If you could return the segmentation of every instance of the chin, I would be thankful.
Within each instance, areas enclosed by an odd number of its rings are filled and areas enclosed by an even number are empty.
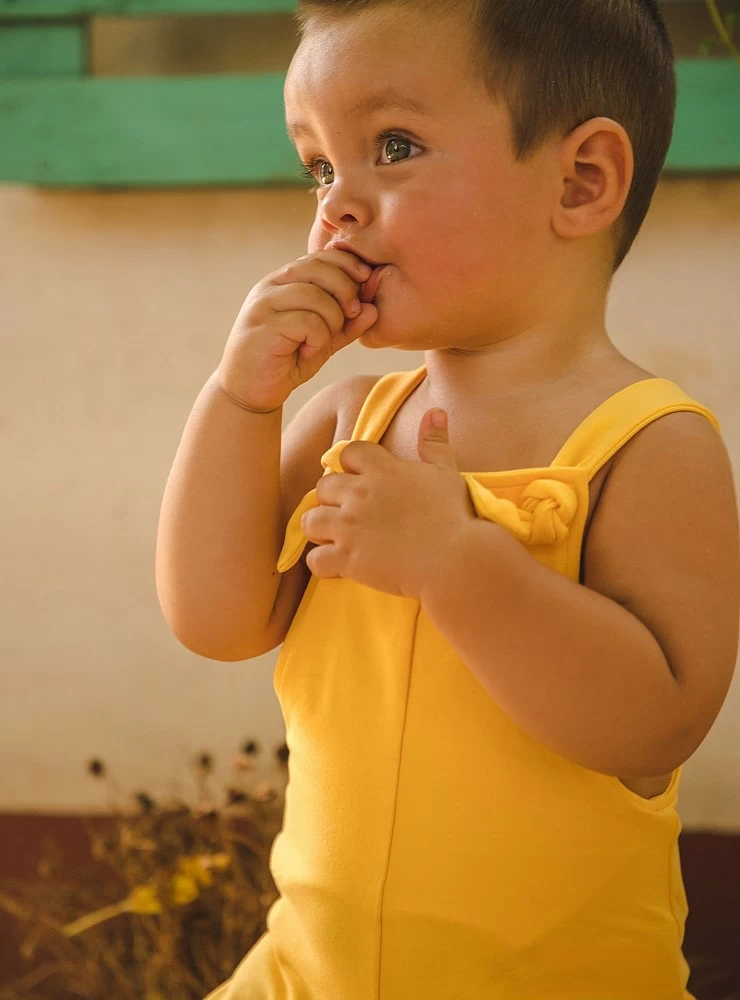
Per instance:
[[[388,334],[377,332],[377,323],[362,334],[355,342],[365,348],[373,350],[388,349],[393,349],[411,351],[422,351],[426,348],[421,345],[412,341],[408,337],[404,338],[397,332],[392,332]]]
[[[385,337],[377,332],[375,325],[362,334],[357,340],[360,345],[368,349],[380,349],[397,346],[390,341]]]
[[[357,340],[356,343],[367,349],[380,349],[385,346],[372,340],[372,336],[367,332],[361,335]]]

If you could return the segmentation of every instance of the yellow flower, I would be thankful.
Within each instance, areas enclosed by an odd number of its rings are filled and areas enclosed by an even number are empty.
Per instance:
[[[178,862],[177,872],[171,878],[172,897],[175,905],[185,906],[198,897],[200,885],[208,886],[214,884],[210,868],[223,869],[228,868],[230,863],[228,853],[181,857]],[[61,929],[66,936],[74,936],[97,924],[125,912],[130,912],[147,915],[160,914],[163,910],[157,894],[156,886],[144,885],[133,888],[126,899],[119,903],[107,906],[66,925]]]
[[[186,878],[193,880],[200,885],[209,886],[213,884],[213,877],[210,871],[211,868],[223,869],[229,866],[229,858],[226,853],[218,854],[180,857],[178,864],[178,873]]]
[[[133,889],[129,895],[127,902],[127,909],[131,912],[142,914],[158,914],[162,912],[162,907],[157,897],[156,888],[149,886],[138,886]]]
[[[171,881],[173,893],[173,900],[176,905],[186,905],[198,897],[199,891],[196,880],[187,876],[179,875],[174,875]]]

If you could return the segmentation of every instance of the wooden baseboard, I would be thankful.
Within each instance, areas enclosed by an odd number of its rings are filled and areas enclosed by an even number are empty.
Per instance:
[[[731,835],[683,831],[680,841],[681,860],[689,906],[684,950],[693,971],[689,987],[698,1000],[727,1000],[740,991],[740,835]],[[59,845],[70,865],[84,864],[89,858],[88,841],[81,817],[32,814],[6,814],[0,814],[0,876],[32,878],[38,861],[48,853],[47,843],[50,839]],[[9,916],[0,911],[0,984],[16,978],[31,969],[19,958],[17,927]],[[101,819],[95,816],[96,828],[102,825]]]

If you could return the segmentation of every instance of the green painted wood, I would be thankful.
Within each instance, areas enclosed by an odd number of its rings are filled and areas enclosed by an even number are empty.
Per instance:
[[[48,186],[159,187],[246,185],[281,183],[304,185],[297,156],[285,130],[282,94],[285,74],[239,75],[117,79],[111,78],[0,79],[0,181]],[[679,63],[679,103],[674,140],[666,165],[666,171],[740,171],[740,68],[727,60]]]
[[[102,15],[183,14],[200,13],[204,14],[278,12],[287,12],[295,9],[296,0],[0,0],[0,20],[9,18],[40,19],[51,17],[77,17],[97,14]],[[661,0],[661,7],[681,6],[696,0]]]
[[[47,18],[77,18],[96,15],[117,16],[174,15],[207,14],[212,15],[243,13],[283,13],[295,11],[296,0],[0,0],[0,20],[22,19],[35,20]]]
[[[673,139],[664,169],[669,172],[740,171],[740,66],[732,59],[697,60],[677,61],[678,97]]]
[[[48,186],[163,186],[254,184],[298,181],[299,161],[285,130],[282,93],[284,73],[253,76],[162,78],[23,80],[0,81],[0,180]]]
[[[0,76],[20,76],[37,77],[47,75],[82,75],[85,69],[85,45],[84,28],[81,24],[39,25],[32,26],[0,24]]]

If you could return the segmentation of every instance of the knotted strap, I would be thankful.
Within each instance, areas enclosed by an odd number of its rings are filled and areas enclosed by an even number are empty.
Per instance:
[[[483,486],[471,473],[462,473],[479,517],[495,522],[504,528],[526,545],[550,545],[562,543],[568,537],[571,524],[576,514],[578,500],[576,492],[572,486],[554,479],[544,478],[532,481],[523,491],[520,508],[510,500],[498,497],[492,490]]]
[[[576,490],[567,483],[548,478],[535,479],[523,491],[520,508],[511,501],[499,497],[490,489],[482,485],[472,473],[460,473],[465,480],[476,511],[481,518],[497,523],[526,545],[549,545],[561,543],[568,537],[570,526],[576,514],[578,500]],[[308,542],[301,526],[302,515],[308,510],[319,505],[315,488],[305,495],[288,522],[283,546],[277,565],[278,571],[282,573],[290,569],[300,558]],[[341,451],[350,441],[344,440],[335,443],[321,458],[324,475],[344,472],[340,459]]]

